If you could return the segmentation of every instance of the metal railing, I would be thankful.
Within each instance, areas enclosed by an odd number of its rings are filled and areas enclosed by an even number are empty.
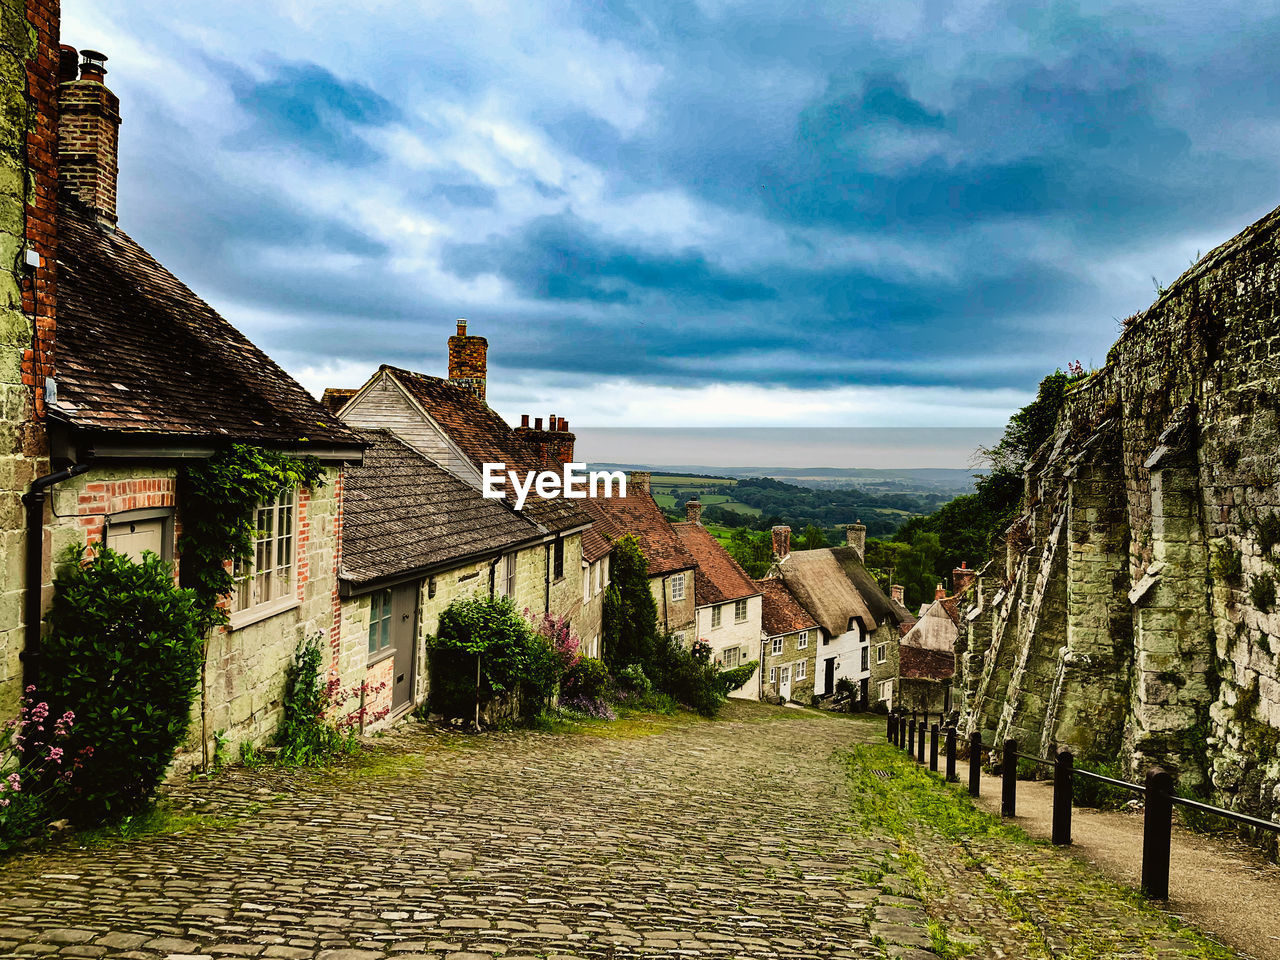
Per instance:
[[[1074,778],[1081,777],[1144,796],[1144,815],[1141,889],[1150,899],[1168,900],[1173,808],[1181,806],[1228,820],[1248,827],[1280,834],[1280,824],[1175,795],[1172,776],[1160,767],[1149,768],[1143,785],[1075,768],[1072,751],[1061,747],[1053,759],[1019,752],[1016,739],[1006,739],[999,749],[985,747],[978,731],[969,736],[969,795],[980,796],[983,750],[993,760],[998,753],[1001,782],[1001,816],[1014,817],[1016,813],[1018,758],[1053,769],[1052,842],[1057,845],[1071,845]],[[917,723],[916,714],[894,711],[887,716],[887,741],[905,750],[922,765],[925,761],[925,728],[930,732],[929,770],[937,773],[939,736],[945,737],[946,756],[945,781],[956,782],[957,731],[953,725],[940,729],[938,721],[930,725],[927,711]]]

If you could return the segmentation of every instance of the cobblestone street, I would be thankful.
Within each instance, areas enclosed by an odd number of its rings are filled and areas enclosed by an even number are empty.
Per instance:
[[[602,730],[613,735],[491,734],[472,739],[443,736],[412,723],[384,741],[373,761],[334,773],[234,770],[217,779],[178,788],[174,802],[235,820],[219,828],[85,848],[63,846],[16,858],[0,868],[0,953],[94,957],[254,956],[370,960],[383,957],[488,960],[494,957],[924,957],[932,944],[927,919],[894,842],[866,834],[851,821],[848,777],[832,751],[883,738],[880,724],[737,704],[724,722],[664,721],[656,735],[638,735],[636,719]],[[992,896],[965,892],[964,865],[958,862],[942,871],[960,879],[939,901],[945,909],[960,905],[979,921],[963,928],[977,955],[1032,955],[1046,937],[1024,921],[1011,925]],[[1129,922],[1123,903],[1106,913],[1119,926]],[[1000,929],[989,950],[983,939],[987,927]],[[1171,939],[1160,955],[1182,955]]]

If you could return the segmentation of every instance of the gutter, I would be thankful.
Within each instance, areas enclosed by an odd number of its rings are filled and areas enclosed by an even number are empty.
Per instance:
[[[54,485],[87,472],[90,468],[90,463],[77,463],[65,469],[36,478],[22,498],[26,511],[26,539],[24,617],[25,625],[24,648],[20,656],[23,666],[23,689],[35,683],[38,677],[40,660],[44,534],[44,510],[49,491]]]

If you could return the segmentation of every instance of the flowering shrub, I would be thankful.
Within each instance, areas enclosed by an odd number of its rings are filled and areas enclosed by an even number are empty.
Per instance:
[[[691,646],[690,653],[695,661],[705,664],[710,662],[711,658],[711,647],[708,641],[701,638],[694,640]]]
[[[134,814],[145,805],[188,732],[204,648],[199,605],[194,593],[175,586],[173,567],[150,552],[137,562],[102,545],[87,562],[74,545],[60,557],[41,661],[41,688],[54,716],[75,713],[64,751],[77,757],[62,804],[68,817],[82,823]]]
[[[597,719],[608,720],[616,720],[616,715],[607,702],[600,698],[586,698],[571,696],[561,698],[560,708],[564,711]]]
[[[385,682],[373,685],[366,682],[343,688],[338,677],[333,676],[321,683],[324,651],[320,636],[314,636],[300,645],[287,672],[283,716],[276,738],[281,763],[291,765],[320,765],[338,756],[355,753],[358,749],[358,737],[363,725],[384,719],[389,712],[389,705],[370,710],[368,704],[388,687]],[[354,700],[358,704],[353,710],[345,709]]]
[[[51,723],[49,703],[35,699],[36,687],[28,685],[21,700],[19,716],[5,724],[5,739],[0,748],[0,851],[7,851],[24,839],[41,831],[66,790],[73,772],[82,761],[69,752],[68,742],[75,720],[74,712],[68,710]],[[90,757],[93,748],[84,747]]]

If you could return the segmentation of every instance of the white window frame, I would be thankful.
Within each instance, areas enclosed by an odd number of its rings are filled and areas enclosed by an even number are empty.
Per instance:
[[[893,680],[885,680],[880,683],[880,701],[888,701],[892,699],[893,691]]]
[[[739,665],[740,659],[740,649],[736,647],[730,647],[723,650],[720,656],[722,667],[726,669],[731,669]]]
[[[711,612],[711,629],[716,629],[722,627],[722,607],[718,605],[712,607]]]
[[[370,594],[370,607],[369,624],[367,632],[368,648],[368,655],[371,661],[380,658],[391,648],[392,602],[392,590],[386,589]]]
[[[805,649],[808,647],[809,639],[809,631],[803,631],[797,634],[797,649]]]
[[[298,539],[298,495],[295,487],[284,491],[270,504],[258,504],[253,513],[254,528],[253,554],[248,561],[236,563],[233,572],[235,583],[231,596],[231,629],[237,629],[297,606],[296,582]],[[270,562],[270,568],[263,568],[263,560]]]
[[[671,599],[674,601],[684,600],[686,595],[685,572],[677,573],[672,579],[671,584]]]
[[[772,644],[771,655],[776,656],[781,655],[783,651],[784,639],[781,635],[776,637],[772,638]]]
[[[769,681],[770,685],[776,685],[778,681],[778,667],[775,666],[770,668]]]
[[[877,664],[884,664],[887,660],[887,643],[882,643],[877,645],[877,658],[876,660]]]
[[[793,680],[802,680],[807,678],[807,660],[796,661],[793,667],[792,674]]]
[[[748,617],[748,602],[745,598],[734,602],[734,623],[745,623]]]
[[[587,603],[591,598],[592,576],[592,565],[583,562],[582,569],[583,578],[582,597],[583,603]]]

